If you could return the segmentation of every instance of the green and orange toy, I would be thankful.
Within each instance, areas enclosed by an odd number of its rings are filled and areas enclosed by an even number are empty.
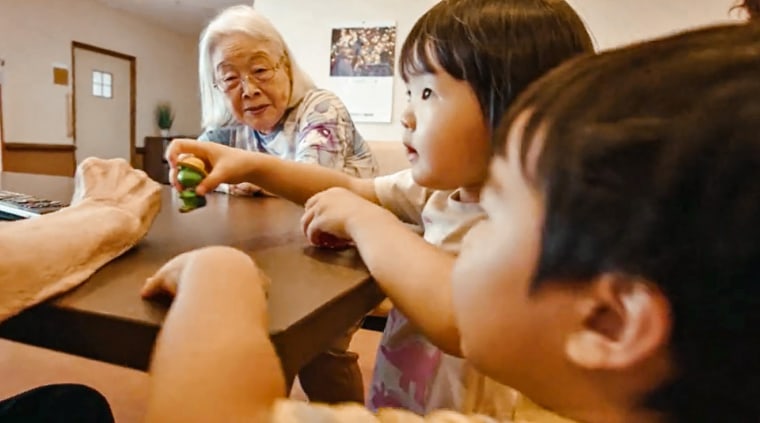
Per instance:
[[[193,155],[189,155],[180,158],[178,162],[178,169],[177,180],[184,189],[179,193],[179,197],[183,203],[178,210],[183,213],[188,212],[206,205],[206,201],[205,197],[196,193],[195,189],[207,175],[206,167],[203,161]]]

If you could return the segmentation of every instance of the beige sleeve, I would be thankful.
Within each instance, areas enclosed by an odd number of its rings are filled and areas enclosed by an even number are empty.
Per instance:
[[[56,212],[25,220],[0,223],[0,321],[12,316],[24,309],[70,289],[82,283],[100,268],[132,247],[146,235],[161,207],[161,186],[142,171],[135,170],[123,159],[104,160],[90,157],[78,166],[74,182],[75,190],[70,206]]]
[[[31,306],[79,285],[101,267],[136,244],[143,235],[139,219],[120,209],[87,200],[79,204],[41,217],[20,221],[0,223],[0,322]]]
[[[423,417],[407,411],[394,409],[384,409],[375,414],[358,404],[350,404],[335,406],[329,406],[290,400],[281,400],[275,404],[271,421],[273,423],[319,422],[323,423],[497,423],[497,420],[484,416],[468,416],[449,411],[438,411]]]
[[[413,180],[411,168],[389,175],[374,178],[375,192],[381,206],[387,209],[393,213],[404,222],[422,226],[422,221],[421,216],[423,208],[434,191],[420,186]]]

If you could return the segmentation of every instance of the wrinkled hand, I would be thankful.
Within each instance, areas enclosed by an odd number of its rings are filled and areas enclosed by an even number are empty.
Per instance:
[[[189,139],[174,139],[166,149],[166,159],[170,166],[170,180],[175,189],[182,191],[182,187],[177,181],[177,175],[178,171],[177,164],[179,157],[184,154],[191,154],[202,160],[207,165],[208,176],[196,187],[196,191],[200,196],[212,191],[221,183],[237,184],[245,181],[245,177],[250,171],[249,165],[245,160],[246,155],[251,153],[212,142],[206,142]]]
[[[197,273],[199,269],[209,266],[222,266],[226,265],[225,259],[235,256],[239,256],[244,260],[249,261],[255,266],[251,258],[241,251],[231,247],[221,246],[212,246],[186,252],[176,256],[166,263],[152,276],[147,279],[141,290],[141,296],[146,299],[163,294],[176,296],[178,289],[189,276]],[[260,281],[266,295],[270,284],[270,279],[259,268]]]
[[[107,204],[120,209],[138,218],[140,222],[143,233],[147,232],[161,207],[161,188],[159,184],[148,177],[143,171],[134,169],[124,159],[102,159],[91,157],[84,160],[77,168],[75,175],[75,189],[70,205],[75,206],[83,202],[89,201]]]
[[[242,196],[252,196],[262,191],[261,188],[251,183],[244,182],[239,184],[229,185],[228,193],[231,195]]]
[[[370,225],[377,224],[379,220],[394,216],[387,210],[343,188],[332,188],[312,196],[305,204],[305,212],[301,220],[302,228],[309,241],[316,246],[331,248],[343,248],[352,244],[352,231],[364,225]]]

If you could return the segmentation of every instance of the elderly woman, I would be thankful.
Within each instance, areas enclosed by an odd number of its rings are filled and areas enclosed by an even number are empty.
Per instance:
[[[354,176],[367,177],[376,175],[377,166],[368,146],[356,129],[345,105],[331,92],[317,88],[306,73],[299,67],[282,37],[270,22],[251,7],[242,5],[228,8],[211,21],[202,34],[199,46],[199,72],[204,133],[198,139],[222,143],[233,147],[275,155],[283,159],[312,163],[340,170]],[[335,341],[328,350],[316,358],[299,372],[300,384],[311,400],[323,402],[363,401],[364,389],[356,354],[346,351],[356,328]],[[249,183],[226,187],[233,194],[253,194],[259,189]]]
[[[240,5],[226,9],[211,22],[202,34],[199,49],[199,71],[202,106],[202,125],[206,130],[198,139],[217,142],[243,149],[271,154],[284,159],[318,164],[343,171],[354,176],[367,177],[376,175],[377,166],[368,146],[356,129],[347,109],[338,97],[326,90],[316,88],[310,78],[298,65],[281,35],[268,20],[249,6]],[[246,193],[249,183],[232,188],[232,193]]]

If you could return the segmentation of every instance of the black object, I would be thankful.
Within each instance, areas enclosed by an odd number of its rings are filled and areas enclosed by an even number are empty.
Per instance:
[[[59,201],[54,201],[40,198],[25,194],[0,190],[0,220],[15,220],[34,217],[45,214],[57,211],[69,205]]]
[[[59,384],[39,387],[4,400],[0,401],[0,421],[11,423],[19,422],[28,423],[44,422],[49,423],[77,422],[86,423],[114,423],[114,418],[109,405],[103,395],[93,389],[83,385],[73,384]]]

